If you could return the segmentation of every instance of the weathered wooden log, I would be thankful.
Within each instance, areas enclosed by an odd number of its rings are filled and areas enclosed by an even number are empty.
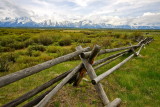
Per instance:
[[[38,72],[48,68],[52,66],[68,60],[72,58],[81,54],[82,52],[89,51],[90,48],[85,48],[85,49],[77,51],[74,52],[60,57],[50,60],[40,64],[36,65],[32,67],[27,68],[16,72],[2,77],[0,77],[0,87],[2,87],[9,84],[21,79],[36,73],[38,73]]]
[[[138,51],[137,53],[137,57],[139,55],[141,50],[145,45],[146,44],[142,44],[142,45]]]
[[[115,60],[124,55],[125,54],[120,54],[119,56],[115,57],[112,59],[106,62],[99,65],[94,68],[94,70],[95,70],[105,65],[110,63]]]
[[[119,48],[109,49],[101,50],[99,54],[99,55],[103,54],[117,51],[124,50],[132,48],[140,47],[137,45],[132,45],[134,46],[124,47]]]
[[[94,66],[104,62],[113,58],[122,54],[124,54],[128,52],[130,50],[125,50],[127,51],[124,51],[117,53],[105,58],[99,60],[94,62],[93,65]]]
[[[111,49],[106,49],[102,50],[97,54],[99,55],[103,54],[117,51],[124,50],[132,48],[137,48],[141,46],[138,45],[132,45],[134,46],[124,47]],[[83,53],[82,54],[83,59],[84,58],[88,58],[90,56],[91,52],[85,52]]]
[[[52,79],[49,81],[38,87],[37,87],[34,89],[28,92],[14,100],[13,100],[10,102],[2,106],[3,107],[14,107],[18,105],[32,97],[42,91],[49,87],[55,83],[59,81],[68,75],[72,70],[72,69],[58,76],[53,79]]]
[[[105,93],[105,92],[101,84],[102,83],[99,83],[95,85],[95,88],[104,105],[108,104],[109,102],[109,100],[106,94]],[[91,79],[92,80],[97,77],[97,76],[91,64],[89,64],[87,60],[82,60],[84,64],[86,69],[87,69],[87,72],[89,76]]]
[[[148,43],[148,44],[154,40],[155,39],[151,39]]]
[[[151,38],[149,36],[146,41],[146,42],[150,41]]]
[[[95,88],[98,94],[103,102],[104,105],[107,105],[109,102],[109,100],[105,93],[105,91],[103,89],[102,85],[99,83],[95,85]],[[88,74],[91,79],[91,80],[97,77],[97,76],[92,66],[88,61],[88,60],[83,58],[80,56],[81,59],[86,69]],[[94,51],[93,49],[92,53],[95,53],[95,57],[97,52],[98,55],[98,51]]]
[[[117,98],[115,99],[107,105],[104,107],[116,107],[121,103],[121,99],[119,98]]]
[[[94,85],[98,83],[100,81],[106,77],[119,68],[132,58],[134,55],[135,54],[131,54],[130,56],[118,64],[107,71],[100,75],[94,79],[92,80],[92,84],[94,84]],[[143,46],[143,44],[137,53],[139,55],[140,50],[141,50]]]
[[[144,44],[150,45],[148,44],[154,40],[155,39],[151,38]]]
[[[147,42],[143,44],[146,44],[151,41],[152,41],[152,38],[151,37],[147,37],[149,38],[145,41]]]
[[[40,102],[49,92],[55,88],[56,87],[54,87],[50,89],[44,93],[37,97],[33,100],[22,106],[23,107],[32,107]]]
[[[99,53],[100,47],[101,46],[95,45],[90,54],[89,59],[88,57],[88,62],[91,64],[93,64],[94,60],[97,55],[98,51]],[[84,76],[86,72],[86,68],[85,70],[84,66],[82,66],[83,68],[78,72],[77,77],[73,85],[74,86],[78,86]],[[81,46],[79,46],[77,47],[76,48],[77,51],[83,49]],[[82,54],[81,55],[82,57]]]
[[[138,46],[141,46],[142,43],[143,45],[143,43],[146,39],[147,38],[143,39],[138,43]]]
[[[81,57],[86,59],[89,58],[89,57],[91,53],[91,51],[87,52],[83,53],[82,52]]]
[[[91,52],[90,56],[89,57],[88,62],[91,64],[93,64],[95,58],[98,54],[98,53],[100,50],[100,46],[99,45],[95,45],[92,51]]]
[[[148,46],[153,40],[150,40],[152,41],[147,42]]]
[[[82,65],[81,63],[80,65],[79,65],[70,73],[59,83],[56,87],[43,98],[35,107],[44,107],[53,96],[64,86],[73,75],[77,72],[78,72]]]
[[[146,37],[140,44],[141,47],[142,44],[146,44],[149,40],[150,41],[151,38],[150,37]]]

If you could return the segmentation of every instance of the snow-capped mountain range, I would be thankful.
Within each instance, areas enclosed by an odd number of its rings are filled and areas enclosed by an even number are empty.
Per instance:
[[[160,26],[146,25],[141,26],[143,25],[134,24],[130,25],[124,24],[120,24],[114,25],[109,23],[108,19],[96,17],[92,18],[93,19],[87,18],[66,18],[62,18],[59,20],[58,20],[55,18],[49,18],[48,16],[47,20],[45,17],[40,18],[38,17],[25,17],[13,18],[7,17],[3,19],[0,19],[0,27],[49,27],[66,28],[112,28],[129,29],[160,29]]]

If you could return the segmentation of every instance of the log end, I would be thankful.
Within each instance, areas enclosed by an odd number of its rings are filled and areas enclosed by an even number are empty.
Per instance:
[[[116,107],[120,105],[121,101],[121,99],[119,98],[117,98],[115,99],[107,105],[104,107]]]
[[[96,85],[97,84],[95,80],[93,80],[91,81],[93,85]]]

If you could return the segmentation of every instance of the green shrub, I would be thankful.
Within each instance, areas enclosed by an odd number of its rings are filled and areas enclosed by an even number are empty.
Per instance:
[[[91,31],[81,31],[80,32],[85,34],[86,35],[90,35],[95,33]]]
[[[116,38],[120,38],[121,34],[119,33],[115,33],[114,36]]]
[[[125,42],[123,41],[115,41],[117,42],[113,42],[111,46],[111,48],[116,48],[121,47],[125,45]]]
[[[112,46],[113,38],[111,37],[104,37],[102,38],[97,38],[97,39],[92,41],[92,44],[95,44],[93,45],[97,44],[105,48],[110,48]]]
[[[125,33],[124,36],[123,40],[124,39],[129,39],[129,34]]]
[[[77,34],[72,34],[71,37],[72,35],[72,39],[74,42],[78,42],[78,40],[82,39],[84,37],[83,34],[79,33]]]
[[[42,53],[40,57],[38,57],[41,62],[44,62],[52,59],[54,58],[44,53],[43,54]]]
[[[37,36],[32,37],[31,39],[33,42],[38,44],[39,42],[39,37]]]
[[[17,38],[14,40],[21,42],[22,42],[30,38],[28,35],[20,35],[15,37]]]
[[[41,36],[36,36],[31,39],[35,42],[33,43],[41,44],[47,46],[53,43],[53,39],[49,36],[45,35],[47,36],[43,35],[39,35]]]
[[[15,51],[14,53],[19,56],[22,55],[26,55],[26,51],[28,50],[18,50],[20,51]]]
[[[71,38],[67,37],[64,37],[66,38],[62,38],[59,42],[59,45],[62,46],[66,46],[71,45]]]
[[[12,48],[17,49],[15,50],[19,49],[22,49],[26,47],[25,43],[23,42],[14,42],[13,44],[9,44],[9,47]]]
[[[119,38],[122,39],[124,39],[125,35],[121,34]]]
[[[100,32],[96,34],[98,38],[99,37],[105,37],[109,35],[105,32]]]
[[[76,47],[78,47],[76,45],[72,45],[70,50],[72,51],[76,51]]]
[[[8,53],[7,55],[6,53],[7,59],[10,63],[11,62],[15,63],[18,56],[19,55],[17,55],[14,53]]]
[[[65,55],[68,54],[72,52],[72,50],[64,48],[63,48],[59,51],[63,54],[61,55]]]
[[[8,44],[13,44],[14,43],[14,39],[11,37],[2,37],[4,38],[0,38],[0,45],[5,47],[6,46],[10,45]]]
[[[28,51],[29,50],[42,51],[42,52],[46,50],[45,47],[46,46],[40,45],[32,45],[28,47]]]
[[[138,37],[138,36],[142,36],[143,35],[142,32],[136,31],[132,33],[132,35]]]
[[[41,55],[41,52],[39,51],[32,51],[32,56],[37,57]]]
[[[39,38],[39,43],[44,45],[47,46],[53,43],[53,41],[51,37],[43,35],[40,35]]]
[[[51,53],[55,53],[59,52],[61,47],[57,46],[48,46],[47,48],[47,52]]]
[[[6,58],[2,57],[0,57],[0,72],[5,72],[9,71],[9,62]]]
[[[58,34],[54,34],[50,36],[52,38],[53,42],[59,42],[57,41],[61,39],[61,35]]]
[[[78,42],[81,43],[91,43],[91,39],[83,38],[85,39],[79,39]]]
[[[111,40],[109,39],[103,39],[101,43],[102,46],[105,47],[110,47],[111,45]]]
[[[74,42],[85,43],[91,43],[91,39],[88,39],[84,34],[78,33],[80,34],[76,34],[72,35],[72,38],[71,38]]]
[[[57,57],[62,56],[68,54],[72,52],[72,50],[65,48],[59,48],[59,50],[57,52]]]
[[[36,56],[34,57],[40,56],[40,52],[35,52],[38,51],[42,51],[42,52],[46,50],[44,46],[42,45],[32,45],[27,48],[26,55],[31,56]]]
[[[29,47],[26,52],[25,54],[29,56],[32,56],[33,51],[32,48]]]
[[[30,67],[35,65],[39,63],[40,63],[40,59],[37,57],[21,56],[18,58],[17,59],[17,63],[24,64],[25,64],[25,67]]]
[[[1,47],[0,45],[0,52],[7,52],[14,51],[14,49],[9,47]]]
[[[95,34],[91,34],[93,35],[89,35],[86,37],[91,38],[96,38],[98,36]]]
[[[142,32],[135,31],[137,32],[133,32],[131,35],[131,39],[136,42],[137,42],[144,38]]]
[[[28,40],[24,41],[25,47],[29,47],[28,46],[33,44],[35,42],[31,39],[26,39]]]
[[[2,55],[1,53],[0,58],[0,72],[5,72],[9,71],[10,65],[11,62],[15,62],[15,58],[16,58],[12,53],[10,54],[4,54]]]

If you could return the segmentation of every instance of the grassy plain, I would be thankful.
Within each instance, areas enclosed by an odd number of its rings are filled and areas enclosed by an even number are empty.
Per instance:
[[[94,29],[16,29],[0,28],[0,77],[17,71],[26,68],[46,61],[71,52],[74,51],[76,46],[81,45],[85,47],[89,46],[92,47],[96,44],[100,45],[102,49],[111,48],[115,48],[125,46],[127,46],[129,42],[136,45],[138,39],[142,39],[143,37],[148,36],[154,37],[155,40],[148,46],[142,50],[141,56],[135,57],[107,78],[102,81],[102,83],[108,96],[111,101],[117,97],[122,99],[121,107],[146,107],[156,107],[160,105],[160,61],[160,53],[159,55],[160,47],[160,30],[116,30]],[[81,62],[76,58],[74,59],[57,65],[41,72],[13,83],[0,89],[0,106],[18,97],[32,89],[38,86],[64,72],[74,67]],[[85,79],[90,79],[86,76],[85,78],[78,87],[73,87],[69,84],[64,87],[53,99],[47,106],[75,106],[79,107],[98,106],[102,106],[101,102],[98,98],[93,86],[93,85]],[[98,75],[110,68],[121,61],[128,56],[124,56],[119,59],[97,70],[96,72]],[[108,54],[104,55],[100,55],[97,59],[103,58],[110,55]],[[34,98],[32,98],[20,105],[21,106]]]

